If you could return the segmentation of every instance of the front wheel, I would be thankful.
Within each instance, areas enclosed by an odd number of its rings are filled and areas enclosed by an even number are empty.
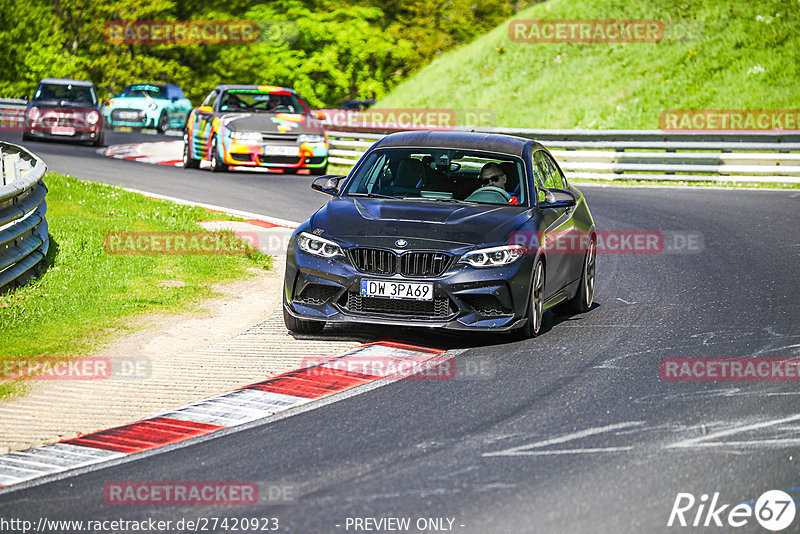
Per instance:
[[[283,314],[285,326],[289,331],[300,334],[316,334],[321,332],[325,325],[325,321],[318,321],[298,319],[290,314],[284,306]]]
[[[561,307],[565,312],[572,313],[583,313],[587,311],[591,308],[595,289],[596,269],[596,244],[593,238],[585,254],[579,288],[573,298],[565,302]]]
[[[212,172],[223,172],[229,170],[229,165],[222,161],[219,155],[217,140],[217,136],[216,135],[212,137],[210,150],[211,154],[210,158],[211,168]]]
[[[168,130],[169,126],[169,122],[167,113],[163,110],[158,120],[157,129],[158,132],[164,134]]]
[[[527,315],[528,322],[521,328],[521,332],[524,337],[529,338],[535,337],[540,334],[542,326],[544,298],[544,288],[546,272],[544,262],[540,257],[535,264]]]
[[[183,163],[183,167],[187,169],[194,168],[194,169],[199,168],[200,164],[200,160],[193,158],[191,153],[190,146],[190,141],[188,133],[184,133]]]

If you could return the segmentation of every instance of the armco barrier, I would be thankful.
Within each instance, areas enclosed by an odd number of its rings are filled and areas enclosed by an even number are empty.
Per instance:
[[[0,131],[21,131],[22,129],[25,111],[27,107],[28,101],[23,99],[16,99],[0,98]]]
[[[547,130],[504,128],[458,128],[454,130],[505,134],[538,140],[549,148],[569,178],[619,180],[666,180],[731,182],[800,183],[800,132],[718,132],[714,131],[690,132],[651,130]],[[359,131],[329,131],[330,147],[330,163],[352,166],[375,141],[392,132],[363,128],[353,128]]]
[[[45,196],[47,189],[42,180],[46,167],[43,161],[22,147],[8,143],[0,142],[0,222],[0,291],[8,289],[16,283],[22,283],[39,270],[49,247],[48,226],[45,218],[46,208]]]

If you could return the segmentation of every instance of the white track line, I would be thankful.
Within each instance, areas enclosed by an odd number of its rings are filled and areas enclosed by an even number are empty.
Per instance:
[[[119,186],[115,186],[123,190],[162,200],[166,200],[177,204],[200,207],[214,211],[219,211],[231,215],[247,219],[255,219],[275,224],[292,228],[296,228],[301,223],[284,219],[273,217],[266,215],[220,206],[182,199],[136,189]]]

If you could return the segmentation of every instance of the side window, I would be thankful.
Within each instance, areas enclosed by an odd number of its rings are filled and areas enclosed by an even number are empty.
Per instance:
[[[541,164],[542,154],[541,150],[534,153],[533,162],[533,166],[532,170],[536,188],[541,188],[545,187],[545,174],[542,170]]]
[[[202,106],[211,106],[213,107],[216,101],[216,97],[218,94],[216,90],[210,93],[206,98],[201,105]]]
[[[554,187],[566,189],[569,186],[565,177],[560,171],[558,166],[550,155],[544,155],[552,171],[553,177],[553,183],[559,184]]]
[[[535,162],[541,177],[537,177],[537,182],[541,180],[539,187],[550,188],[560,188],[561,186],[560,180],[556,180],[558,174],[552,163],[543,151],[540,150],[535,153]]]
[[[185,99],[185,96],[180,87],[176,86],[172,86],[173,96],[179,99]]]

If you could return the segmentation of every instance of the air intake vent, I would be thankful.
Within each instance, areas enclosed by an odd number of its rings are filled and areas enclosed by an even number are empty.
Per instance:
[[[372,274],[393,274],[398,273],[404,276],[413,277],[440,276],[446,270],[450,263],[452,257],[447,254],[439,252],[424,252],[410,251],[398,255],[391,251],[380,249],[357,248],[350,250],[351,259],[359,271]]]
[[[453,314],[449,299],[445,298],[436,299],[432,301],[423,301],[392,299],[373,297],[364,297],[357,293],[348,293],[346,307],[348,311],[359,313],[372,313],[390,316],[436,319],[445,318]]]

